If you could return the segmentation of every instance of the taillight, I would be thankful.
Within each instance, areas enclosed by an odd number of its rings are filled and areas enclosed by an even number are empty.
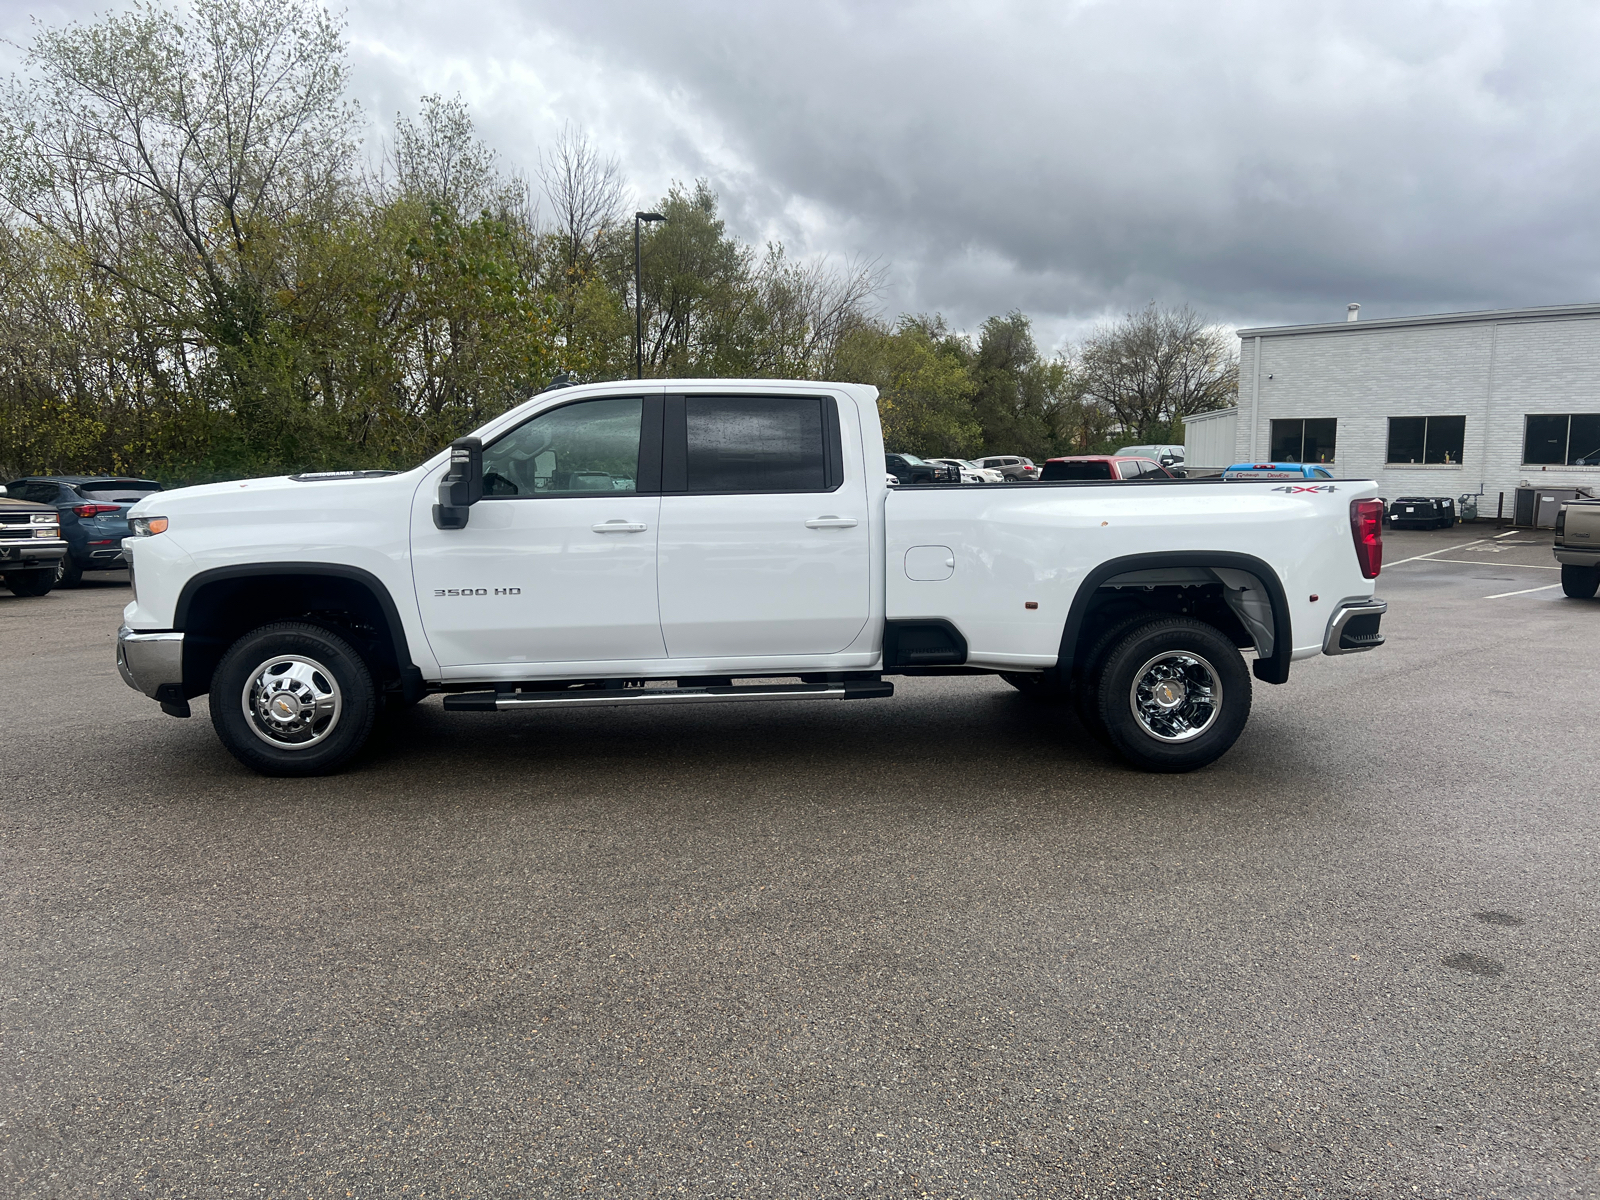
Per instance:
[[[1381,501],[1374,499],[1352,500],[1350,507],[1350,517],[1353,540],[1359,565],[1365,578],[1374,579],[1380,575],[1382,561],[1382,524],[1383,506]]]
[[[1563,505],[1558,511],[1554,529],[1555,534],[1558,538],[1564,534],[1565,519],[1567,510]]]
[[[72,511],[81,518],[91,518],[101,514],[119,512],[120,508],[116,505],[90,503],[74,506]]]

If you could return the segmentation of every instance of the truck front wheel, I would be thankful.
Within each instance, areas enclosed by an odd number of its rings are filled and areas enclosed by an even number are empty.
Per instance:
[[[56,567],[41,569],[8,573],[3,577],[5,585],[16,597],[36,597],[48,594],[55,585]]]
[[[1564,594],[1569,597],[1586,599],[1593,598],[1600,589],[1600,567],[1589,567],[1563,563],[1561,567],[1561,583]]]
[[[1251,704],[1251,678],[1237,647],[1215,627],[1190,618],[1172,617],[1152,620],[1129,630],[1108,654],[1095,682],[1095,703],[1101,726],[1114,747],[1134,765],[1152,772],[1184,772],[1210,764],[1231,748],[1246,724]]]
[[[332,773],[347,763],[367,742],[378,709],[378,696],[366,663],[348,642],[325,628],[305,623],[283,622],[260,627],[237,640],[220,660],[211,680],[210,709],[214,727],[225,746],[242,764],[271,776],[312,776]]]

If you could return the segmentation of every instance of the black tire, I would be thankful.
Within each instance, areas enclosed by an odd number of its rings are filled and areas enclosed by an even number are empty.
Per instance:
[[[54,568],[7,573],[3,577],[5,585],[16,597],[39,597],[48,594],[55,585],[56,572]]]
[[[73,560],[69,552],[59,560],[54,577],[56,587],[67,588],[75,588],[82,582],[83,568]]]
[[[241,763],[262,774],[273,776],[310,776],[330,774],[347,764],[363,747],[371,734],[380,700],[365,661],[345,639],[321,627],[301,622],[282,622],[261,627],[236,640],[220,661],[211,680],[210,709],[214,728],[225,746]],[[282,702],[282,718],[269,718],[267,704]]]
[[[1108,740],[1130,763],[1147,771],[1169,773],[1191,771],[1215,761],[1235,743],[1247,722],[1251,703],[1251,677],[1236,646],[1215,627],[1190,618],[1164,617],[1142,623],[1127,631],[1112,649],[1099,672],[1095,692],[1100,723]],[[1135,687],[1154,680],[1154,687]]]
[[[1074,663],[1071,696],[1074,712],[1085,729],[1104,740],[1107,735],[1098,707],[1097,692],[1100,674],[1110,653],[1132,628],[1147,623],[1150,619],[1146,614],[1125,617],[1111,625],[1098,636],[1083,656]]]
[[[1570,598],[1592,599],[1600,588],[1600,567],[1590,567],[1568,564],[1562,564],[1561,569],[1561,583],[1564,594]]]

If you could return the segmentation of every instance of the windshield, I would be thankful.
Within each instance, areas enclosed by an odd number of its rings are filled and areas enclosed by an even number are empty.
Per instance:
[[[1105,461],[1047,462],[1043,468],[1041,481],[1086,480],[1110,480],[1112,476],[1110,463]]]
[[[909,465],[927,465],[925,461],[919,457],[911,454],[901,454],[900,457]]]

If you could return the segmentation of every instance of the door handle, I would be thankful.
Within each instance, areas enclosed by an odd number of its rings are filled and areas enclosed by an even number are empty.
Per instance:
[[[620,519],[614,519],[592,525],[592,531],[599,533],[629,533],[646,531],[648,527],[643,523],[633,523]]]
[[[805,522],[806,528],[815,529],[851,528],[857,526],[858,522],[856,518],[842,517],[828,515],[810,519]]]

